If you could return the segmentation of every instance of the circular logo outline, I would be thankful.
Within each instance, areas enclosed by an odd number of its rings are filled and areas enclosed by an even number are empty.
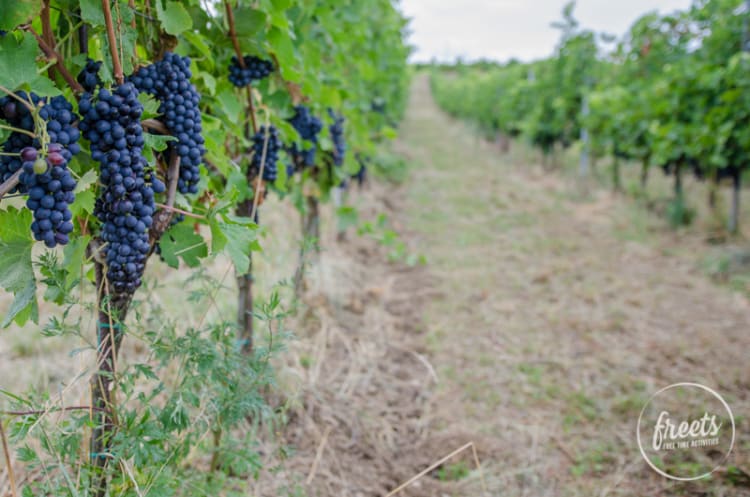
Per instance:
[[[659,474],[669,479],[680,481],[693,481],[705,478],[709,476],[719,468],[729,457],[733,449],[735,441],[736,431],[734,415],[728,403],[724,400],[722,396],[712,389],[702,384],[691,382],[680,382],[665,387],[652,394],[640,412],[637,424],[637,441],[640,452],[644,459],[651,468]],[[640,431],[642,416],[655,397],[663,392],[676,387],[693,387],[701,389],[709,393],[719,400],[726,410],[729,415],[732,427],[732,435],[729,448],[724,457],[718,465],[708,472],[695,477],[680,477],[671,475],[657,467],[651,461],[643,448]]]

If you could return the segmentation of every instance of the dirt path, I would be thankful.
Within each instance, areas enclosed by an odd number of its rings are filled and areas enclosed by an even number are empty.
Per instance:
[[[432,102],[425,78],[417,79],[397,150],[414,165],[410,180],[396,189],[377,183],[355,197],[366,220],[385,212],[410,246],[426,256],[429,264],[412,268],[385,260],[386,250],[359,236],[337,244],[330,229],[306,300],[309,309],[297,328],[300,339],[292,345],[281,373],[288,397],[289,423],[266,451],[274,453],[277,442],[294,447],[295,455],[284,459],[284,471],[263,476],[256,486],[257,494],[380,497],[445,455],[469,442],[476,443],[491,496],[701,496],[750,495],[747,488],[732,486],[723,472],[708,482],[681,485],[658,476],[643,462],[634,438],[638,414],[652,392],[677,381],[696,381],[719,389],[737,414],[749,409],[750,367],[746,361],[750,335],[750,306],[745,298],[713,284],[700,272],[681,241],[668,231],[650,232],[632,224],[634,204],[603,191],[579,200],[573,184],[533,166],[515,167],[492,145],[479,140],[469,128],[446,117]],[[423,477],[399,496],[481,496],[481,479],[469,451]],[[750,467],[747,417],[740,415],[732,464],[744,469]]]
[[[638,414],[648,396],[662,386],[681,381],[697,381],[719,389],[738,413],[750,408],[748,349],[750,342],[750,308],[746,299],[714,285],[695,269],[695,258],[664,255],[674,251],[674,240],[667,232],[633,240],[623,235],[634,206],[603,191],[586,201],[577,200],[574,185],[534,167],[518,168],[505,164],[496,147],[478,140],[466,126],[449,119],[436,108],[424,77],[416,82],[400,141],[400,151],[417,165],[408,189],[407,220],[429,262],[429,270],[437,279],[437,292],[425,309],[426,339],[439,380],[438,396],[434,403],[437,432],[470,433],[481,448],[492,495],[739,495],[743,490],[726,488],[721,475],[706,483],[678,485],[656,476],[641,460],[634,434]],[[738,426],[739,439],[732,463],[748,469],[749,423],[743,416]],[[476,495],[476,478],[467,478],[460,493]]]

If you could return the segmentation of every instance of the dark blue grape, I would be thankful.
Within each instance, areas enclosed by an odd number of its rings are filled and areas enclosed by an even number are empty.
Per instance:
[[[154,211],[153,182],[156,178],[143,155],[144,140],[140,121],[143,108],[138,99],[138,90],[130,81],[109,90],[101,88],[95,96],[91,93],[84,93],[79,103],[79,111],[83,117],[79,127],[91,144],[91,155],[100,165],[100,182],[104,186],[95,205],[95,214],[102,224],[101,237],[106,244],[107,277],[116,292],[132,293],[140,286],[144,264],[150,249],[148,230],[153,222],[150,216]],[[70,222],[64,220],[60,230],[64,235]],[[134,209],[137,204],[141,209]],[[128,139],[123,138],[127,133]]]
[[[102,82],[99,76],[99,71],[102,65],[102,61],[96,61],[88,59],[84,69],[78,74],[77,79],[86,92],[92,93],[96,88],[96,87],[101,86]]]
[[[229,66],[229,74],[228,78],[231,83],[237,87],[244,87],[250,84],[254,81],[258,81],[263,79],[273,72],[274,69],[273,62],[253,56],[243,56],[244,70],[239,63],[239,59],[234,55]]]
[[[295,114],[289,121],[303,140],[311,142],[311,145],[304,149],[300,149],[294,142],[288,150],[292,157],[294,164],[298,166],[311,167],[315,165],[315,158],[318,140],[317,136],[323,128],[323,123],[319,118],[311,114],[310,110],[305,106],[300,105],[295,107]]]
[[[252,138],[253,143],[252,148],[252,160],[250,166],[249,177],[257,177],[260,172],[261,161],[264,155],[264,144],[265,146],[265,160],[262,175],[262,180],[271,182],[275,181],[277,176],[277,164],[281,147],[281,142],[278,131],[274,126],[270,126],[267,133],[264,125],[259,130]]]
[[[68,242],[68,238],[59,235],[68,234],[61,231],[62,220],[73,218],[68,206],[76,199],[73,193],[76,182],[67,166],[73,155],[79,152],[77,122],[70,103],[61,96],[46,98],[20,91],[16,96],[39,109],[39,117],[45,121],[50,142],[43,151],[43,145],[38,139],[13,131],[2,147],[4,153],[18,154],[0,156],[0,181],[5,181],[20,169],[24,170],[19,179],[19,183],[13,192],[28,193],[27,207],[33,211],[34,220],[30,228],[36,240],[41,241],[51,248]],[[7,120],[12,126],[30,131],[35,131],[33,118],[28,108],[10,95],[0,99],[0,118]],[[40,166],[36,172],[34,165],[38,160]],[[61,137],[65,143],[59,143]]]
[[[160,102],[160,118],[171,134],[178,138],[178,142],[170,142],[170,150],[176,151],[180,157],[180,167],[178,183],[178,189],[182,194],[197,193],[200,176],[200,165],[205,152],[204,139],[202,135],[202,120],[199,107],[200,97],[195,87],[191,83],[190,58],[167,52],[162,60],[140,69],[128,79],[141,91],[155,96]],[[117,139],[124,137],[113,130],[113,136]]]
[[[360,167],[357,173],[352,176],[358,183],[361,188],[367,180],[367,169],[366,160],[357,155],[357,159],[359,163]]]
[[[344,131],[344,126],[345,119],[340,115],[335,114],[331,109],[328,109],[329,115],[334,121],[329,127],[329,132],[334,146],[333,155],[334,164],[337,166],[341,166],[343,164],[346,150],[346,145]]]

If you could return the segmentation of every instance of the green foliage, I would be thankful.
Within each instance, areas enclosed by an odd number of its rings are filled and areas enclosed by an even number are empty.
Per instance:
[[[6,327],[14,320],[20,324],[24,323],[29,319],[38,320],[38,310],[35,297],[36,283],[32,267],[31,251],[33,242],[29,229],[32,219],[31,211],[25,210],[20,211],[14,207],[10,207],[0,213],[0,284],[5,290],[13,293],[15,297],[10,309],[3,322],[2,327]]]
[[[289,337],[283,326],[286,315],[274,294],[258,308],[258,317],[263,326],[254,355],[249,357],[240,351],[236,341],[235,323],[218,322],[197,328],[166,319],[155,319],[164,312],[153,300],[135,303],[140,312],[155,318],[139,320],[127,330],[128,339],[138,342],[149,354],[137,362],[122,366],[115,378],[120,397],[115,409],[118,426],[106,457],[114,463],[107,466],[112,495],[139,496],[196,495],[196,488],[201,488],[205,495],[221,494],[236,486],[238,482],[256,475],[260,464],[255,439],[258,430],[274,424],[276,415],[261,393],[275,384],[270,358],[282,350]],[[24,491],[34,495],[86,495],[96,471],[86,450],[86,436],[91,424],[90,414],[86,409],[60,413],[57,401],[44,392],[35,392],[22,396],[1,392],[10,410],[35,412],[13,418],[10,428],[12,442],[19,447],[18,456],[29,470],[38,470],[41,476],[28,483]],[[188,282],[194,300],[208,299],[216,286],[221,284],[198,271]],[[58,322],[46,332],[48,336],[80,335],[80,327]],[[196,458],[196,453],[210,454],[218,462],[213,477],[208,477]],[[253,428],[247,429],[247,420],[253,420]]]
[[[405,62],[410,49],[402,42],[406,22],[389,0],[339,2],[319,0],[298,5],[291,2],[240,2],[234,13],[239,43],[243,52],[272,58],[278,66],[270,78],[255,85],[254,100],[258,123],[268,122],[278,127],[286,144],[300,139],[285,120],[293,114],[292,106],[303,101],[330,125],[329,107],[345,117],[348,152],[344,168],[326,169],[315,177],[321,199],[326,201],[329,189],[360,168],[354,157],[375,155],[377,144],[396,135],[393,127],[403,112],[409,75]],[[111,8],[121,62],[126,76],[138,65],[155,61],[168,45],[192,59],[193,81],[202,96],[207,159],[213,167],[203,169],[205,179],[199,184],[202,192],[216,192],[221,201],[219,207],[208,204],[211,194],[177,198],[177,208],[199,214],[198,222],[211,228],[188,235],[187,229],[177,228],[165,241],[165,261],[176,267],[178,255],[191,266],[226,250],[240,272],[247,271],[250,251],[259,249],[254,232],[256,228],[248,219],[228,219],[240,202],[254,195],[245,178],[249,160],[247,93],[233,87],[227,79],[229,60],[235,54],[223,2],[212,2],[159,0],[150,4],[151,17],[144,14],[147,1],[136,1],[132,10],[126,1],[118,0]],[[51,65],[32,34],[18,26],[35,15],[31,27],[42,32],[41,13],[38,2],[9,2],[3,10],[3,23],[9,34],[0,38],[0,86],[12,90],[26,89],[42,95],[63,94],[72,100],[72,91],[59,71],[44,71]],[[57,40],[57,48],[69,73],[75,75],[86,61],[78,42],[78,29],[87,22],[89,57],[105,62],[101,73],[107,85],[114,81],[114,71],[101,2],[54,0],[50,4],[51,36]],[[99,223],[93,215],[95,199],[99,194],[97,166],[85,149],[69,165],[78,176],[86,179],[71,209],[76,219],[71,239],[84,235],[96,238]],[[34,297],[30,284],[7,290],[18,294],[20,308],[5,323],[36,318]],[[146,133],[144,156],[154,165],[173,137]],[[140,96],[145,108],[144,119],[158,117],[158,104],[153,98]],[[287,195],[290,189],[305,189],[304,182],[285,182],[283,172],[275,189]],[[327,125],[321,136],[322,149],[331,149]],[[198,241],[210,230],[212,241]]]
[[[266,189],[299,200],[310,190],[325,201],[331,189],[360,168],[357,159],[376,156],[379,144],[393,138],[405,105],[409,75],[406,62],[410,48],[403,42],[407,22],[391,0],[221,2],[216,0],[110,0],[108,18],[99,0],[50,0],[48,10],[37,0],[0,0],[0,14],[0,81],[0,92],[32,91],[41,96],[64,95],[74,106],[81,90],[73,80],[90,58],[104,63],[100,72],[105,88],[116,85],[116,58],[127,78],[137,67],[159,60],[168,49],[191,58],[192,81],[200,94],[206,153],[197,195],[177,195],[173,205],[158,204],[153,217],[176,211],[186,218],[163,233],[151,233],[166,265],[198,268],[226,254],[239,275],[250,271],[250,253],[261,250],[257,225],[244,209],[255,194],[249,175],[251,132],[255,125],[276,125],[286,146],[301,139],[287,121],[296,105],[304,103],[326,122],[320,139],[320,156],[330,155],[329,110],[346,118],[347,159],[340,169],[321,163],[319,174],[288,182],[284,170],[288,157],[282,151],[278,181]],[[88,454],[92,430],[101,428],[102,412],[55,412],[49,392],[35,392],[25,395],[2,392],[12,406],[33,413],[15,418],[11,430],[20,458],[38,478],[26,483],[23,495],[102,495],[97,482],[105,478],[108,496],[229,495],[238,482],[253,476],[259,469],[253,431],[237,432],[239,425],[252,418],[255,428],[274,417],[260,393],[274,384],[269,359],[284,344],[283,311],[277,294],[250,309],[268,340],[258,340],[250,357],[235,344],[236,324],[223,322],[199,324],[143,317],[161,315],[154,298],[142,303],[137,297],[99,293],[96,306],[85,300],[86,291],[105,272],[99,221],[92,213],[103,188],[87,142],[81,139],[81,152],[68,165],[78,182],[72,209],[74,230],[65,249],[35,248],[30,230],[31,212],[5,204],[0,212],[0,285],[15,298],[1,326],[39,321],[38,297],[63,308],[42,327],[44,336],[79,335],[89,317],[105,312],[113,327],[149,352],[140,364],[118,361],[114,375],[98,362],[99,374],[114,382],[113,426],[105,426],[108,453]],[[228,80],[229,60],[236,54],[234,40],[242,53],[273,60],[275,70],[269,78],[253,84],[251,91],[235,88]],[[164,178],[173,137],[146,126],[144,158]],[[159,103],[141,94],[145,119],[159,118]],[[195,451],[213,455],[210,478],[195,463]],[[174,297],[193,305],[212,297],[201,290]],[[382,239],[401,256],[406,255],[394,232],[386,230]],[[357,212],[341,210],[342,224],[358,223]],[[226,4],[234,8],[236,40],[232,39]],[[223,286],[196,276],[209,289]],[[161,288],[144,288],[151,296]]]
[[[438,479],[442,481],[457,481],[465,478],[470,475],[471,470],[469,464],[464,461],[458,461],[458,462],[445,465],[440,467],[437,471]]]
[[[581,29],[574,17],[572,3],[565,7],[562,20],[552,25],[561,31],[560,41],[553,57],[526,64],[516,63],[433,68],[432,85],[438,103],[451,114],[474,121],[492,138],[498,135],[521,136],[548,154],[557,146],[566,147],[579,138],[582,129],[587,129],[594,156],[610,155],[649,167],[661,167],[670,173],[678,169],[692,169],[699,179],[732,177],[736,172],[750,169],[750,77],[749,14],[743,0],[703,0],[682,11],[667,15],[648,13],[636,21],[626,35],[605,54],[597,48],[613,38]],[[681,201],[675,201],[672,211],[681,225],[690,218]]]

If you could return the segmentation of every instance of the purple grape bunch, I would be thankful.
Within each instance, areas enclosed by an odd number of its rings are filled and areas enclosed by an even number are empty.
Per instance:
[[[301,105],[295,106],[295,114],[289,121],[303,140],[311,142],[310,146],[304,149],[300,149],[296,143],[293,142],[289,150],[295,164],[311,167],[315,165],[315,157],[318,140],[317,136],[323,128],[323,123],[319,118],[313,115],[308,107]]]
[[[254,81],[262,80],[272,73],[274,69],[273,62],[253,56],[248,55],[243,57],[245,68],[242,68],[237,57],[233,55],[229,68],[229,81],[237,87],[244,87],[250,84]]]
[[[176,150],[180,158],[180,176],[178,182],[178,191],[184,194],[197,193],[200,176],[200,165],[206,152],[202,132],[202,120],[199,107],[200,95],[191,81],[190,58],[168,52],[161,60],[138,70],[129,79],[139,91],[155,96],[160,102],[159,112],[161,115],[160,119],[172,135],[177,138],[177,143],[170,142],[170,149]]]
[[[271,182],[275,181],[277,177],[277,164],[281,147],[281,142],[278,131],[274,126],[269,126],[268,131],[268,143],[266,147],[262,179]],[[261,126],[259,130],[252,138],[253,143],[252,148],[253,154],[250,169],[250,176],[254,177],[260,173],[261,165],[261,161],[263,157],[264,144],[266,140],[266,126]]]
[[[89,92],[93,92],[95,88],[102,85],[102,81],[99,75],[99,71],[102,65],[102,61],[95,61],[91,59],[88,59],[86,64],[82,71],[78,74],[77,79],[78,83],[81,84],[85,91]]]
[[[150,250],[149,231],[153,221],[152,216],[155,210],[154,194],[164,192],[165,186],[150,169],[143,155],[144,140],[141,119],[143,108],[137,97],[139,93],[134,84],[126,82],[111,89],[101,88],[95,93],[83,93],[79,103],[79,111],[83,118],[80,124],[84,137],[90,142],[92,158],[100,164],[100,183],[104,186],[95,204],[95,214],[101,223],[101,238],[106,243],[105,250],[107,266],[107,276],[115,291],[133,293],[140,285],[145,263]]]
[[[337,166],[343,165],[346,149],[346,144],[344,130],[344,126],[345,118],[329,109],[329,116],[333,119],[333,123],[329,127],[330,136],[334,146],[333,155],[334,164]]]
[[[39,134],[40,130],[36,130],[33,115],[27,104],[38,110],[40,120],[45,122],[47,143],[42,143],[38,137],[34,138],[24,133],[13,131],[2,146],[4,154],[0,159],[0,180],[6,181],[20,170],[19,183],[10,193],[28,194],[26,205],[34,214],[30,228],[35,239],[43,242],[50,248],[68,243],[70,234],[74,228],[70,206],[75,200],[76,181],[68,167],[69,160],[81,150],[78,144],[80,134],[76,126],[77,120],[71,105],[64,97],[42,98],[33,93],[19,92],[15,97],[10,95],[0,99],[0,117],[8,122],[12,127]]]

